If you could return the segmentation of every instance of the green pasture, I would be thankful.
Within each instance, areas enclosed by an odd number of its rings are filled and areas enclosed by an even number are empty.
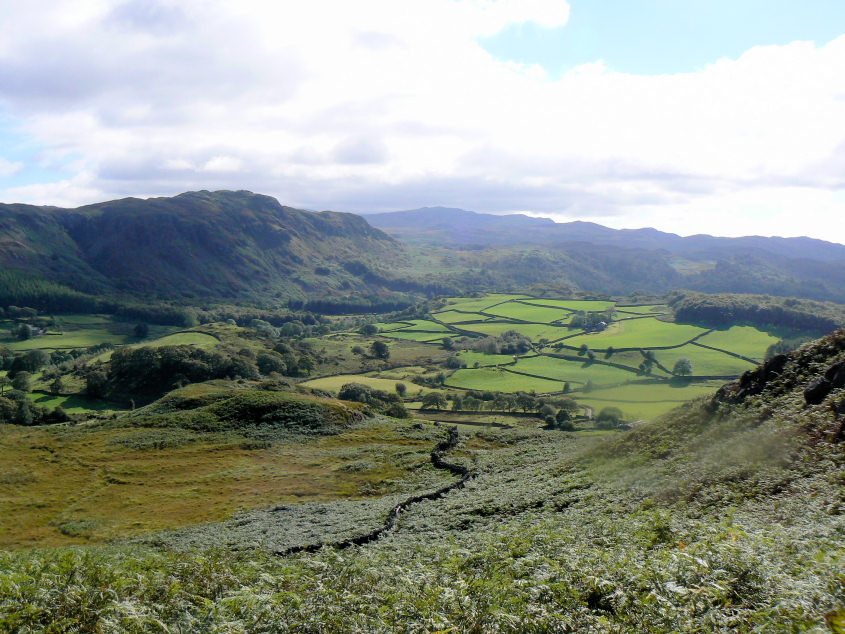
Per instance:
[[[387,332],[408,327],[410,324],[410,322],[403,322],[391,322],[387,323],[383,322],[379,322],[371,324],[378,328],[380,332]]]
[[[118,346],[135,339],[127,335],[115,334],[103,328],[97,328],[66,332],[62,334],[52,332],[25,340],[19,341],[8,336],[0,338],[0,343],[15,351],[26,351],[36,349],[42,349],[48,351],[59,349],[86,348],[103,343],[110,343]]]
[[[171,334],[154,340],[145,340],[139,343],[138,346],[159,347],[173,345],[192,345],[203,348],[211,348],[217,345],[219,342],[215,337],[201,332],[188,331]]]
[[[577,347],[585,344],[592,349],[603,350],[611,346],[615,348],[644,348],[674,346],[680,345],[707,331],[702,328],[694,326],[661,321],[653,318],[643,318],[645,319],[627,320],[613,323],[603,332],[584,334],[566,340],[565,345]]]
[[[487,354],[474,351],[461,351],[457,356],[464,360],[469,368],[472,368],[477,361],[481,367],[513,363],[514,359],[512,355]]]
[[[583,311],[590,312],[602,312],[614,306],[614,302],[610,301],[596,300],[563,300],[551,299],[536,298],[525,300],[528,304],[533,304],[554,307],[577,312]]]
[[[38,392],[30,392],[28,395],[31,400],[38,405],[51,410],[60,405],[68,414],[86,413],[94,410],[99,411],[117,409],[124,409],[117,406],[98,399],[90,399],[81,394],[63,395],[55,395]]]
[[[568,381],[575,387],[589,380],[598,385],[616,384],[638,379],[636,372],[625,370],[595,362],[590,362],[585,359],[583,363],[545,356],[537,356],[520,359],[515,366],[510,367],[511,370],[538,375],[560,382]]]
[[[530,377],[509,372],[503,369],[489,368],[481,368],[477,369],[464,369],[458,370],[445,380],[447,386],[471,390],[511,392],[524,391],[528,392],[533,390],[539,393],[550,392],[560,392],[563,388],[563,383],[559,381]]]
[[[596,415],[603,407],[614,406],[622,410],[628,419],[637,418],[651,420],[668,412],[683,403],[698,397],[713,394],[722,384],[719,380],[676,385],[664,382],[656,383],[634,383],[609,389],[598,389],[586,394],[579,393],[575,395],[579,404],[586,405],[593,408]]]
[[[429,320],[409,320],[407,323],[411,324],[404,330],[417,330],[431,332],[442,332],[446,333],[451,332],[448,327],[436,322]]]
[[[692,364],[693,376],[719,376],[740,375],[747,370],[753,369],[755,364],[732,356],[720,351],[712,350],[691,343],[680,348],[663,351],[656,351],[656,357],[659,362],[671,371],[677,359],[688,358]]]
[[[460,328],[469,331],[490,336],[499,336],[505,332],[514,330],[534,341],[538,341],[544,338],[551,340],[559,339],[573,333],[574,332],[564,327],[559,327],[541,324],[519,324],[512,322],[485,322],[485,323],[465,325]]]
[[[487,319],[488,318],[477,313],[470,313],[472,314],[458,312],[451,310],[447,310],[442,312],[434,313],[433,316],[444,323],[451,324],[456,324],[461,322]]]
[[[63,349],[86,348],[104,343],[109,343],[117,346],[138,342],[133,335],[134,323],[114,321],[110,317],[102,315],[68,314],[55,316],[57,324],[49,329],[45,334],[21,341],[11,336],[8,330],[16,324],[10,321],[0,322],[0,344],[16,351],[26,351],[36,349],[48,351]],[[174,327],[150,326],[150,336],[161,336],[173,331]]]
[[[622,306],[616,305],[615,310],[619,313],[624,313],[636,315],[643,315],[664,314],[669,312],[668,306],[664,305],[649,305],[627,306]]]
[[[560,309],[526,304],[519,302],[509,302],[489,309],[485,312],[501,317],[532,322],[537,322],[547,324],[558,320],[569,321],[572,315],[571,312]]]
[[[768,347],[778,342],[778,338],[751,326],[734,326],[725,330],[715,330],[700,339],[702,344],[736,353],[762,362]]]
[[[404,366],[386,370],[367,373],[368,376],[380,378],[396,380],[406,382],[412,377],[416,375],[424,374],[429,371],[426,367],[420,366]]]
[[[500,303],[516,299],[529,298],[525,295],[501,294],[490,294],[480,298],[453,298],[448,300],[445,309],[449,309],[473,312],[477,312],[485,309]]]
[[[336,395],[343,385],[350,383],[357,383],[365,385],[375,389],[393,393],[395,392],[396,383],[402,382],[406,384],[409,395],[415,395],[420,392],[425,393],[427,389],[404,381],[364,375],[347,374],[315,379],[304,382],[302,385],[312,388],[322,390]]]
[[[388,332],[382,333],[384,337],[427,343],[441,341],[447,333],[443,332],[428,332],[413,330],[397,330]]]

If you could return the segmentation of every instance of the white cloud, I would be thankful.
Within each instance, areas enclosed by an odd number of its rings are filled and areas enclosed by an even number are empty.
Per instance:
[[[239,172],[242,168],[242,161],[236,157],[228,156],[215,156],[209,160],[203,165],[202,170],[209,172]]]
[[[0,178],[7,178],[19,172],[23,166],[21,162],[13,162],[0,157]]]
[[[476,39],[529,19],[550,27],[567,21],[569,5],[558,0],[368,0],[353,3],[336,1],[204,0],[43,2],[13,4],[0,24],[0,106],[52,157],[82,157],[81,178],[1,193],[38,203],[86,202],[114,196],[168,194],[194,188],[249,188],[278,196],[285,204],[368,211],[436,204],[459,205],[484,211],[529,209],[541,214],[600,219],[618,226],[654,225],[679,231],[810,233],[845,242],[845,228],[793,222],[791,217],[845,216],[845,98],[840,82],[845,73],[845,36],[823,46],[804,43],[750,49],[737,60],[724,59],[693,73],[647,77],[617,73],[597,60],[554,79],[537,66],[499,62],[480,47]]]

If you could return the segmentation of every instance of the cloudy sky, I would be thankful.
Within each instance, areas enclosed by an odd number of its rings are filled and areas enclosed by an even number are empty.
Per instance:
[[[616,227],[652,226],[677,233],[808,235],[845,243],[845,3],[840,0],[453,0],[26,0],[0,0],[0,201],[73,206],[117,197],[169,195],[192,189],[247,189],[276,196],[282,203],[305,208],[371,212],[444,205],[489,212],[521,211],[562,220],[585,219]]]

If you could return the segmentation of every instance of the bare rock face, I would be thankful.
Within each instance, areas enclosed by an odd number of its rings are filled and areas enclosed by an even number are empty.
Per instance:
[[[845,387],[845,360],[844,360],[831,366],[825,373],[825,378],[832,383],[832,388],[840,388]]]
[[[819,377],[808,384],[804,391],[804,398],[808,405],[816,405],[822,402],[827,395],[829,394],[833,387],[832,383],[824,377]]]

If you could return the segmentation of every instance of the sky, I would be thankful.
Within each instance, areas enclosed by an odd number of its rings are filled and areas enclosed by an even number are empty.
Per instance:
[[[840,0],[405,0],[143,0],[0,0],[0,201],[70,206],[129,196],[152,197],[200,189],[245,189],[271,195],[290,206],[368,213],[441,205],[494,213],[521,212],[562,221],[587,220],[619,228],[652,227],[681,234],[812,236],[845,244],[845,3]]]

